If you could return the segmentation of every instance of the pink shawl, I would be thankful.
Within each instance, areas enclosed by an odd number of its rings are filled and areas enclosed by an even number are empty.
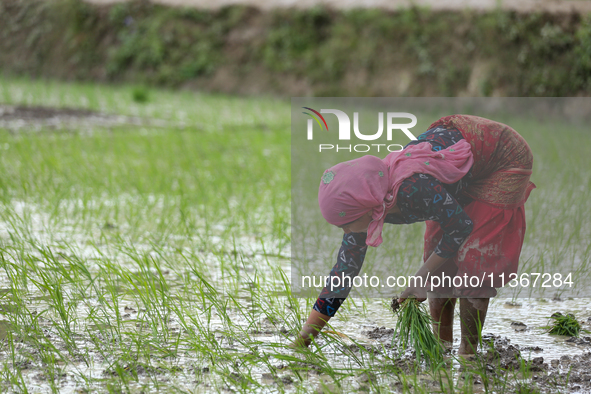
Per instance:
[[[474,161],[470,144],[463,139],[459,142],[441,151],[432,151],[430,143],[425,142],[409,146],[401,151],[391,153],[382,160],[375,156],[367,155],[357,159],[338,164],[326,170],[321,179],[319,190],[319,204],[323,216],[331,225],[340,226],[355,221],[368,212],[372,212],[372,220],[368,229],[367,244],[376,247],[382,243],[382,231],[386,212],[396,204],[396,195],[402,181],[416,173],[422,173],[432,175],[442,183],[449,184],[459,181],[470,169]]]

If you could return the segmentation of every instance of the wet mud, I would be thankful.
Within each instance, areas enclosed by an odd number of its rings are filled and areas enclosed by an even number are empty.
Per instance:
[[[453,366],[455,384],[459,385],[457,380],[472,376],[473,392],[481,392],[494,389],[501,389],[507,392],[536,392],[545,393],[572,392],[591,393],[591,318],[585,317],[588,312],[584,300],[523,300],[518,302],[497,300],[491,310],[490,320],[485,328],[480,349],[474,358],[466,360],[458,356],[457,351],[459,340],[456,335],[453,349],[446,353],[446,362]],[[396,352],[396,338],[392,323],[387,326],[379,326],[367,327],[361,331],[362,336],[373,342],[376,346]],[[577,337],[550,334],[553,318],[560,307],[564,314],[575,318],[582,326],[581,334]],[[416,365],[415,356],[411,351],[393,361],[396,367],[410,376],[417,373],[417,367],[426,372],[425,365]],[[520,320],[512,320],[507,315],[507,309],[519,311]],[[398,383],[391,385],[393,390],[404,391],[410,389]],[[437,386],[431,376],[423,379],[423,384]],[[389,307],[395,312],[397,305],[394,301]],[[576,311],[575,315],[568,311]],[[455,331],[459,333],[459,326]]]
[[[507,392],[538,392],[543,393],[572,392],[591,393],[591,337],[569,338],[564,342],[583,349],[584,353],[572,356],[564,355],[557,358],[545,358],[539,355],[545,350],[539,346],[521,346],[504,336],[488,334],[482,336],[482,346],[474,358],[466,360],[457,355],[457,350],[448,351],[446,361],[455,373],[456,385],[458,379],[466,379],[466,376],[472,376],[473,392],[481,392],[486,381],[490,389],[493,382],[501,382]],[[382,344],[380,348],[373,348],[376,353],[390,350],[396,352],[395,330],[384,327],[375,327],[362,332],[368,337]],[[393,361],[395,366],[405,373],[411,375],[422,369],[426,372],[425,366],[416,363],[414,353],[410,352]],[[421,383],[441,389],[433,378],[424,376]],[[399,381],[391,384],[391,389],[403,392],[411,387],[404,387]],[[523,327],[520,323],[516,327]]]
[[[591,392],[591,338],[587,337],[581,338],[572,338],[566,342],[581,344],[587,347],[586,352],[580,355],[572,356],[564,355],[557,359],[547,360],[535,354],[544,350],[539,347],[521,347],[516,344],[511,344],[507,338],[493,335],[485,335],[483,339],[483,350],[478,356],[478,360],[485,365],[487,372],[497,374],[508,373],[512,371],[518,371],[524,374],[530,374],[531,387],[543,392],[550,392],[561,391],[565,388],[574,392]]]

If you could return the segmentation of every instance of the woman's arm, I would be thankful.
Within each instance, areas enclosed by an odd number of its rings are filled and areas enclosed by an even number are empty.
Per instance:
[[[426,285],[426,280],[428,275],[436,270],[444,264],[449,258],[439,256],[435,253],[432,253],[429,257],[416,273],[415,276],[420,276],[422,279],[422,283]],[[426,286],[420,287],[409,286],[401,295],[398,302],[402,302],[403,300],[412,296],[416,297],[419,302],[425,301],[426,297]]]
[[[354,277],[358,275],[363,263],[367,247],[365,242],[367,235],[366,233],[349,233],[344,234],[342,244],[337,256],[337,262],[331,271],[325,286],[321,292],[307,320],[295,341],[290,346],[295,347],[308,346],[312,339],[318,335],[320,331],[337,311],[348,295],[351,289],[351,285]]]
[[[429,175],[418,174],[413,177],[415,193],[405,193],[403,189],[398,195],[401,205],[403,206],[409,220],[430,220],[437,221],[443,231],[443,237],[433,251],[414,276],[421,276],[424,287],[409,287],[400,295],[400,301],[413,295],[422,302],[426,297],[426,281],[429,275],[438,269],[450,258],[456,254],[461,245],[472,232],[473,224],[470,218],[455,199],[438,180]]]

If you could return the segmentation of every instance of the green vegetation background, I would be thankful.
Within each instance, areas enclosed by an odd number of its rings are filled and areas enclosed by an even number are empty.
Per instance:
[[[0,3],[0,72],[5,74],[93,81],[125,81],[133,83],[188,87],[232,93],[269,93],[290,96],[314,95],[319,96],[451,96],[467,94],[481,96],[567,96],[588,95],[591,90],[591,17],[575,14],[521,14],[510,11],[479,13],[474,11],[438,12],[417,8],[388,12],[366,9],[339,11],[324,9],[259,11],[253,8],[234,6],[214,11],[167,7],[139,1],[105,6],[90,5],[78,0],[41,1],[25,0],[9,0]]]

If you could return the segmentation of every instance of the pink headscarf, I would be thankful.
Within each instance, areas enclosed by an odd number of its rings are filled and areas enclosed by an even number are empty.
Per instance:
[[[376,247],[382,243],[382,231],[386,213],[396,202],[396,195],[402,181],[416,173],[422,173],[432,175],[442,183],[449,184],[459,181],[470,169],[474,161],[470,144],[463,140],[441,151],[433,151],[430,143],[425,142],[409,146],[401,151],[391,153],[382,160],[375,156],[367,155],[357,159],[338,164],[326,170],[321,179],[319,190],[319,204],[323,217],[330,223],[336,226],[340,226],[355,221],[368,212],[372,212],[372,219],[368,229],[367,244]]]

